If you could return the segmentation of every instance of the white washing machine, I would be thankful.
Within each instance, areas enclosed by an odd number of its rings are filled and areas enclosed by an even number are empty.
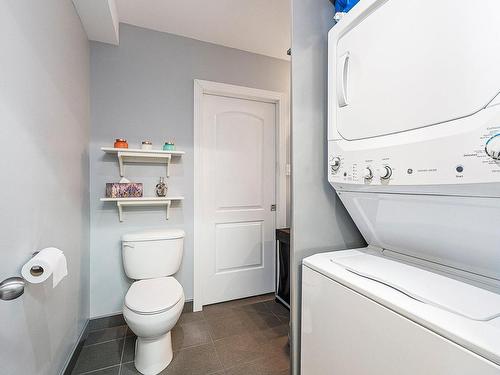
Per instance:
[[[302,375],[500,375],[500,1],[482,0],[474,3],[474,9],[466,0],[362,0],[329,32],[329,61],[328,178],[368,243],[367,248],[320,254],[304,259],[303,272],[301,365]]]

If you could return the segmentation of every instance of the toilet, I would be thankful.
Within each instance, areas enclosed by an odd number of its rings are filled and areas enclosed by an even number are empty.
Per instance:
[[[182,259],[185,231],[177,229],[151,230],[126,234],[122,236],[122,249],[123,263],[126,275],[131,279],[135,280],[130,287],[126,294],[123,309],[124,318],[130,328],[137,336],[135,347],[135,368],[144,375],[154,375],[160,373],[171,361],[173,357],[171,332],[182,312],[185,300],[183,288],[173,276],[179,269]]]

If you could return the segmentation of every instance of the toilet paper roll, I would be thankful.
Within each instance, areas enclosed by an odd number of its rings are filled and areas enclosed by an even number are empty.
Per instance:
[[[60,250],[53,247],[43,249],[26,263],[22,268],[21,273],[24,279],[30,283],[38,284],[43,282],[53,275],[53,288],[55,288],[60,281],[67,275],[67,262],[64,253]]]

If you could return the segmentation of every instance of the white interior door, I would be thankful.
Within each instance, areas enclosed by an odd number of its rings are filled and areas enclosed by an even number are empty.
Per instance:
[[[201,242],[203,261],[203,305],[266,293],[274,291],[275,213],[271,206],[275,204],[275,160],[276,104],[205,94],[203,100],[203,124],[201,134],[201,141],[203,186],[196,187],[203,190],[202,197],[203,215],[201,233]]]

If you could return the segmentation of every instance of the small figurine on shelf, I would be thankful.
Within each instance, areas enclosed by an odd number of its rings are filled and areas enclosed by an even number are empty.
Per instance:
[[[114,144],[114,148],[128,148],[128,145],[127,140],[119,138],[115,140]]]
[[[175,145],[173,141],[167,141],[169,142],[165,142],[165,144],[163,146],[163,150],[166,151],[174,151],[175,149]]]
[[[164,181],[164,177],[160,177],[160,181],[159,182],[156,186],[155,190],[157,198],[158,197],[165,197],[167,194],[168,187]]]
[[[153,146],[152,142],[147,140],[143,141],[142,140],[141,149],[144,150],[152,150]]]

